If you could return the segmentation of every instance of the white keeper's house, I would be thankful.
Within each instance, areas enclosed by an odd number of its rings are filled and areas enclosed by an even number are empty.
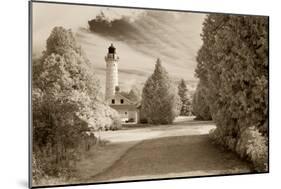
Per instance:
[[[140,105],[138,102],[134,102],[128,99],[120,94],[120,89],[118,83],[118,66],[119,58],[116,53],[116,48],[115,48],[112,43],[111,45],[108,49],[108,53],[105,57],[106,65],[106,80],[105,95],[105,99],[108,104],[113,108],[119,112],[122,122],[126,123],[139,123],[140,119]]]

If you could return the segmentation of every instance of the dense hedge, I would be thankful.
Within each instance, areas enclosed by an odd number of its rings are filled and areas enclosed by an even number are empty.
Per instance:
[[[268,18],[259,16],[247,16],[229,15],[213,14],[207,16],[203,25],[203,35],[202,33],[203,44],[201,48],[198,52],[196,73],[205,91],[204,95],[211,112],[213,118],[218,128],[210,134],[219,143],[237,152],[242,156],[247,158],[253,162],[258,171],[267,171],[267,154],[268,150],[267,146],[268,126]],[[251,145],[246,144],[251,141]]]

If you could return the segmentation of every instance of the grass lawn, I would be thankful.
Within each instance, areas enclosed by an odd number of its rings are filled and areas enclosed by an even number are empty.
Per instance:
[[[107,144],[104,146],[95,146],[91,149],[89,153],[88,153],[76,164],[77,168],[77,178],[73,181],[74,183],[81,182],[90,182],[93,177],[94,176],[104,171],[111,166],[124,155],[127,151],[137,143],[136,141],[130,141],[132,142],[112,143]]]
[[[234,153],[223,150],[210,143],[208,135],[203,135],[176,136],[168,137],[163,137],[145,140],[133,147],[119,160],[112,166],[104,172],[94,177],[94,182],[105,181],[114,181],[127,180],[146,179],[164,178],[175,177],[192,176],[215,175],[222,174],[245,173],[252,172],[247,162],[241,161]]]
[[[110,142],[103,146],[94,146],[77,164],[77,178],[69,183],[78,183],[107,181],[161,178],[189,176],[210,175],[240,173],[251,172],[250,166],[246,162],[242,161],[234,154],[230,152],[226,152],[218,148],[212,144],[208,136],[209,131],[216,126],[210,121],[194,121],[192,117],[180,117],[175,120],[174,125],[164,125],[154,126],[142,125],[131,127],[126,127],[122,130],[101,132],[99,137]]]

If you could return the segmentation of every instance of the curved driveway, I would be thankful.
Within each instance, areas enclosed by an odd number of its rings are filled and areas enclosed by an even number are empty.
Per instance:
[[[118,160],[110,167],[101,173],[92,177],[91,182],[117,181],[128,180],[163,178],[191,176],[214,175],[221,174],[244,173],[250,172],[250,166],[245,162],[240,160],[235,154],[223,150],[212,144],[207,134],[210,129],[215,127],[211,122],[201,122],[188,120],[186,121],[180,121],[172,126],[162,126],[150,128],[131,129],[124,132],[122,138],[122,131],[116,132],[116,136],[108,135],[109,140],[120,142],[130,140],[139,140],[141,141],[131,148]]]

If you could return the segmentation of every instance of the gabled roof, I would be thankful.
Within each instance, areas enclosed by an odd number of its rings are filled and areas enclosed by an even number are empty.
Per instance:
[[[118,97],[122,99],[124,99],[124,101],[129,103],[130,104],[134,104],[134,102],[120,94],[121,93],[115,93],[114,97],[112,98]]]
[[[136,110],[138,109],[138,103],[136,102],[134,102],[120,94],[121,93],[116,93],[115,95],[108,99],[109,101],[109,106],[115,109],[119,110],[123,109]],[[117,102],[113,104],[111,102],[112,98],[113,99],[117,100],[116,99],[120,100],[122,99],[124,100],[124,104],[123,102],[122,104],[118,102],[117,104]]]
[[[138,102],[137,101],[133,101],[131,100],[119,93],[115,93],[115,95],[108,98],[106,101],[109,105],[122,105],[120,106],[129,105],[137,106]],[[112,102],[112,99],[116,100],[114,104],[110,103]],[[120,100],[123,99],[123,103],[121,104],[119,100],[120,98]]]

